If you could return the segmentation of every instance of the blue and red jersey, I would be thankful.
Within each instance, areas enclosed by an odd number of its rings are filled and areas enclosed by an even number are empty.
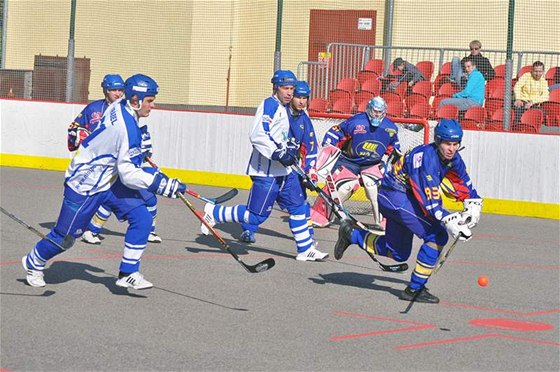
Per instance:
[[[318,140],[315,133],[313,125],[308,115],[303,111],[298,115],[296,116],[292,114],[290,108],[287,109],[290,125],[289,134],[289,138],[295,139],[296,142],[300,145],[299,150],[299,158],[301,162],[301,165],[305,172],[308,172],[316,163],[318,151]]]
[[[417,146],[394,163],[391,170],[385,174],[381,186],[404,192],[410,191],[418,202],[426,216],[430,216],[439,221],[450,213],[443,208],[443,201],[440,186],[444,193],[458,201],[462,201],[469,198],[480,198],[473,186],[462,158],[458,151],[450,161],[440,159],[435,142],[430,144]],[[449,182],[443,183],[445,177]]]

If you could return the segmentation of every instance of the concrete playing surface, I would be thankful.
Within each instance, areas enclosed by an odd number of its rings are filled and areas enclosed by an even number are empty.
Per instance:
[[[315,230],[320,249],[332,255],[326,262],[304,263],[295,261],[295,248],[285,214],[275,210],[257,235],[257,243],[249,246],[236,242],[241,228],[235,224],[219,225],[217,230],[246,263],[253,264],[272,256],[277,265],[266,273],[248,274],[229,254],[223,253],[213,236],[201,236],[198,221],[180,200],[159,198],[158,233],[164,240],[162,244],[149,244],[142,261],[141,271],[156,287],[142,291],[126,290],[115,286],[126,226],[112,217],[106,226],[103,243],[95,247],[80,241],[46,267],[44,289],[27,286],[20,258],[34,246],[39,237],[1,213],[0,304],[1,337],[0,370],[19,371],[361,371],[558,371],[560,367],[559,221],[484,214],[471,242],[459,244],[441,270],[429,280],[428,288],[443,301],[437,305],[404,302],[397,298],[411,275],[381,272],[362,250],[351,246],[341,261],[332,258],[337,227]],[[57,218],[62,198],[63,172],[0,167],[0,206],[46,234]],[[227,190],[191,184],[192,189],[212,198]],[[243,191],[227,205],[246,203],[247,191]],[[486,288],[477,285],[478,275],[488,275],[490,282]],[[414,251],[408,263],[413,267],[419,243],[416,239]],[[189,197],[199,209],[204,204]]]

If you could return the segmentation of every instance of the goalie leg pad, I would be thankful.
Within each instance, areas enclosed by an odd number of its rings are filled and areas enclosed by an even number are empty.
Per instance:
[[[361,172],[362,179],[366,195],[370,202],[372,206],[372,210],[374,219],[374,224],[381,225],[383,218],[380,213],[377,200],[378,192],[378,185],[382,179],[382,175],[378,165],[375,165],[366,169]]]
[[[329,145],[322,148],[318,156],[316,165],[317,173],[321,178],[326,178],[327,174],[331,173],[331,171],[336,163],[341,154],[340,149],[331,145]]]

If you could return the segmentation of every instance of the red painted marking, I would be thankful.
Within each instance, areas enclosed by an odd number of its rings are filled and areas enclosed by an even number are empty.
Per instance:
[[[393,348],[399,350],[419,348],[430,346],[463,342],[467,342],[479,340],[483,339],[494,338],[509,339],[517,341],[533,343],[550,346],[560,346],[560,343],[533,339],[523,338],[513,336],[497,334],[485,334],[481,335],[450,339],[428,342],[412,344],[397,346]]]
[[[363,318],[397,323],[411,325],[413,327],[397,328],[379,331],[374,331],[362,333],[334,336],[329,339],[331,341],[338,341],[348,339],[352,339],[376,336],[401,332],[414,331],[432,328],[437,326],[429,324],[415,322],[405,321],[400,319],[388,318],[384,318],[370,315],[362,314],[351,313],[340,311],[336,311],[335,314],[340,315]]]
[[[520,312],[511,310],[499,309],[495,309],[484,307],[465,304],[457,303],[453,303],[442,301],[438,304],[441,306],[456,307],[486,311],[490,312],[499,313],[510,314],[522,316],[529,316],[549,314],[554,313],[560,313],[560,308],[555,309],[541,310],[530,312]]]
[[[547,323],[524,321],[520,321],[511,319],[497,318],[484,318],[482,319],[474,319],[469,321],[469,324],[479,327],[484,328],[490,328],[504,330],[509,330],[526,332],[537,331],[545,331],[550,330],[555,328]]]

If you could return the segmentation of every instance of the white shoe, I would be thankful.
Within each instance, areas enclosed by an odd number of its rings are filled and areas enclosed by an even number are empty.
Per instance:
[[[131,288],[139,290],[144,289],[152,288],[153,284],[145,279],[143,275],[139,272],[135,272],[125,277],[121,278],[116,281],[116,285],[125,288]]]
[[[81,238],[82,240],[83,241],[89,244],[93,244],[97,245],[101,244],[101,241],[97,234],[93,234],[92,232],[88,230],[89,231],[84,232]]]
[[[298,254],[296,257],[296,260],[301,261],[313,261],[322,260],[328,257],[328,253],[324,253],[319,251],[312,246],[307,250]]]
[[[213,215],[214,205],[209,203],[207,203],[204,208],[204,213],[205,211],[203,218],[209,225],[213,227],[216,223],[214,218]],[[210,230],[203,224],[201,224],[201,230],[202,234],[206,235],[210,235]]]
[[[162,241],[161,237],[159,237],[156,233],[152,232],[149,234],[148,241],[148,242],[155,243],[161,243]]]
[[[31,269],[29,269],[26,263],[27,257],[27,255],[22,258],[22,264],[27,273],[26,278],[27,283],[31,286],[34,287],[44,287],[46,284],[44,280],[44,275],[43,271]]]

